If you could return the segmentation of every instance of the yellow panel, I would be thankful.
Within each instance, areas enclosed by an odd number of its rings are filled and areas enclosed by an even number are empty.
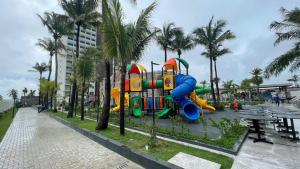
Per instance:
[[[174,76],[172,75],[164,75],[164,90],[172,90],[174,87]]]
[[[141,78],[137,77],[133,77],[135,78],[131,78],[130,81],[130,90],[134,92],[137,92],[142,91],[142,82]]]

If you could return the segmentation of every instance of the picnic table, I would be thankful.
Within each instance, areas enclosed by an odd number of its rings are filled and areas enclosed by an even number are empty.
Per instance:
[[[277,119],[272,117],[271,117],[267,115],[264,111],[256,111],[250,110],[252,111],[245,112],[241,112],[240,115],[241,118],[251,121],[250,126],[249,132],[257,134],[257,138],[249,136],[250,139],[253,139],[253,142],[263,142],[271,144],[274,144],[270,141],[269,141],[264,137],[263,136],[265,135],[265,131],[264,131],[262,126],[260,126],[266,122],[264,121],[273,121]],[[253,129],[255,130],[250,130]]]
[[[280,112],[282,113],[277,112],[273,113],[272,116],[278,118],[282,119],[283,123],[283,126],[281,126],[279,125],[280,128],[286,128],[283,130],[278,131],[281,132],[289,134],[288,136],[282,136],[282,137],[286,137],[291,139],[293,141],[298,141],[299,139],[299,137],[297,137],[298,131],[295,130],[294,119],[300,119],[300,112],[292,111],[288,111],[290,112]],[[290,121],[290,127],[288,124],[288,118]],[[292,137],[289,136],[290,134]]]

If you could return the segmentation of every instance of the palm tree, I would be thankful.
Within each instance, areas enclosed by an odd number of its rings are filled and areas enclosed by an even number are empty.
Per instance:
[[[263,76],[262,78],[263,73],[262,69],[258,68],[254,68],[251,72],[252,76],[251,80],[253,84],[255,84],[257,87],[257,91],[259,94],[259,87],[263,82]]]
[[[94,61],[92,57],[94,57],[93,52],[93,51],[88,49],[88,50],[85,51],[82,57],[77,60],[76,65],[76,73],[81,83],[81,120],[84,120],[84,94],[86,90],[86,84],[89,84],[89,82],[94,76]]]
[[[175,32],[180,31],[181,31],[182,33],[181,28],[176,28],[174,23],[165,23],[162,29],[158,29],[158,34],[156,38],[156,40],[158,44],[164,50],[165,56],[165,63],[167,60],[167,50],[171,50],[172,41],[174,40],[175,36]]]
[[[58,88],[56,88],[55,81],[50,81],[43,79],[41,79],[40,82],[40,89],[41,95],[45,98],[46,96],[46,100],[43,101],[47,103],[45,103],[48,108],[48,100],[47,96],[48,97],[52,98],[55,94],[55,92],[56,92]]]
[[[38,41],[37,46],[41,47],[43,50],[44,48],[44,50],[49,52],[49,57],[50,55],[48,66],[49,66],[48,69],[49,72],[48,77],[48,81],[50,81],[52,70],[52,59],[56,49],[57,48],[58,53],[60,51],[58,50],[65,49],[65,47],[61,41],[62,40],[58,39],[56,47],[55,48],[55,42],[50,38],[45,38],[43,39],[38,39]]]
[[[191,36],[189,35],[185,36],[182,30],[180,29],[178,29],[178,30],[174,32],[175,37],[171,44],[171,50],[176,51],[178,55],[179,58],[181,58],[181,55],[183,51],[191,50],[194,46],[194,44]],[[181,67],[179,63],[179,71],[181,74]]]
[[[106,42],[105,45],[105,49],[110,56],[115,56],[120,65],[121,76],[121,80],[120,103],[120,134],[125,134],[124,123],[124,105],[125,87],[126,65],[133,60],[139,60],[145,48],[151,39],[156,33],[156,31],[151,31],[150,20],[150,16],[156,5],[156,3],[152,3],[149,7],[142,11],[135,23],[124,24],[123,18],[124,18],[119,0],[113,0],[112,9],[111,9],[106,2],[105,6],[107,13],[107,23],[104,24],[104,37]]]
[[[25,87],[22,91],[24,96],[24,105],[22,106],[25,106],[26,102],[26,95],[28,91],[29,90]]]
[[[79,58],[80,53],[79,44],[79,40],[81,27],[86,28],[96,24],[97,23],[100,16],[98,12],[96,11],[98,6],[98,0],[61,0],[60,2],[63,9],[66,13],[69,19],[73,25],[76,25],[76,58]],[[77,85],[75,81],[72,85],[72,89],[70,106],[68,114],[68,117],[73,117],[74,108],[76,95],[77,91]]]
[[[8,96],[11,97],[13,100],[13,105],[12,118],[14,117],[14,112],[15,114],[14,110],[15,112],[16,101],[18,97],[18,93],[17,90],[13,89],[11,89],[10,91],[9,89]]]
[[[275,21],[270,24],[270,28],[276,31],[277,38],[274,43],[275,46],[284,41],[291,40],[295,41],[295,47],[290,50],[284,54],[281,55],[276,58],[265,68],[266,76],[268,78],[273,75],[277,76],[289,66],[291,65],[290,70],[292,72],[293,72],[299,68],[300,64],[300,59],[299,61],[300,53],[300,41],[299,43],[300,37],[300,22],[299,18],[300,14],[300,9],[296,8],[290,11],[283,8],[280,9],[280,10],[283,17],[283,21]]]
[[[102,23],[100,27],[101,31],[101,45],[100,47],[102,54],[101,58],[103,58],[105,62],[105,76],[104,93],[105,97],[104,98],[103,108],[100,119],[98,122],[96,129],[97,130],[103,130],[107,128],[108,126],[110,109],[111,91],[111,83],[110,79],[111,69],[111,64],[110,60],[112,60],[114,59],[114,55],[110,55],[107,51],[105,45],[106,47],[106,40],[104,34],[105,34],[104,27],[105,25],[109,24],[108,18],[107,7],[107,0],[102,0]],[[132,4],[136,4],[136,0],[130,0],[130,1]],[[99,99],[99,92],[97,95]],[[115,67],[115,63],[114,61],[114,65]]]
[[[36,90],[34,90],[30,89],[28,96],[32,97],[33,96],[35,95]]]
[[[287,80],[290,81],[294,83],[295,87],[298,87],[298,83],[297,83],[299,80],[299,76],[298,75],[294,75],[289,79]]]
[[[230,81],[224,81],[223,84],[224,89],[224,93],[228,93],[226,94],[228,95],[230,99],[232,99],[232,95],[234,92],[234,85],[233,80],[228,80]]]
[[[54,46],[55,52],[54,50],[55,58],[55,63],[56,67],[55,72],[55,83],[56,89],[58,86],[57,82],[58,74],[58,48],[59,50],[58,45],[59,41],[63,35],[67,35],[70,34],[71,29],[71,25],[68,21],[68,19],[66,16],[52,12],[50,14],[49,12],[45,12],[43,17],[40,15],[38,15],[44,25],[44,27],[45,25],[52,36],[54,40]],[[57,96],[56,98],[57,93],[55,93],[54,96],[54,112],[58,111],[57,110]]]
[[[227,23],[223,20],[219,20],[213,24],[213,17],[212,17],[208,25],[203,27],[197,28],[193,31],[195,44],[196,43],[197,44],[203,45],[205,47],[206,51],[202,53],[202,55],[207,56],[210,60],[210,79],[214,104],[217,105],[217,102],[214,90],[213,80],[213,63],[215,57],[215,60],[218,56],[217,57],[219,47],[222,46],[223,41],[229,40],[235,38],[234,34],[229,30],[228,30],[224,32],[223,30]],[[218,98],[218,103],[219,101],[219,96]]]
[[[41,81],[42,77],[44,71],[45,73],[48,69],[48,65],[45,63],[38,63],[38,62],[34,65],[36,66],[31,67],[35,70],[32,71],[38,72],[40,76],[39,78]]]

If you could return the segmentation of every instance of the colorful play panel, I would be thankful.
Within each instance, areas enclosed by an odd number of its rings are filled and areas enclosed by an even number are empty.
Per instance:
[[[216,110],[214,107],[208,104],[206,100],[204,100],[199,96],[211,92],[210,88],[204,85],[200,86],[196,86],[197,80],[188,73],[189,64],[185,60],[177,58],[170,58],[163,66],[161,72],[161,79],[148,80],[147,70],[141,64],[131,64],[127,66],[128,79],[125,82],[125,106],[133,116],[138,118],[143,116],[145,114],[150,114],[155,109],[159,118],[165,118],[171,115],[181,114],[187,121],[197,121],[201,115],[201,109],[206,109],[212,112]],[[110,110],[113,112],[118,112],[120,108],[120,88],[113,88],[111,93],[113,98],[118,105],[114,108]],[[186,68],[186,73],[184,74],[178,72],[178,64],[182,64]],[[157,94],[153,97],[147,89],[159,90],[155,93],[160,93],[162,94]]]

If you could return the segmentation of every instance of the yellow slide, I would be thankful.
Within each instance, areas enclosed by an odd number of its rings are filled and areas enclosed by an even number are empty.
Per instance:
[[[194,101],[198,106],[202,107],[202,109],[205,109],[210,111],[211,112],[215,111],[216,109],[212,106],[207,103],[207,100],[204,100],[197,96],[194,90],[190,95],[190,99]]]
[[[113,112],[118,112],[120,109],[120,88],[113,88],[111,91],[111,95],[112,97],[115,101],[117,105],[117,106],[111,109],[110,111]],[[129,100],[129,96],[128,93],[125,93],[125,107],[128,107]]]

